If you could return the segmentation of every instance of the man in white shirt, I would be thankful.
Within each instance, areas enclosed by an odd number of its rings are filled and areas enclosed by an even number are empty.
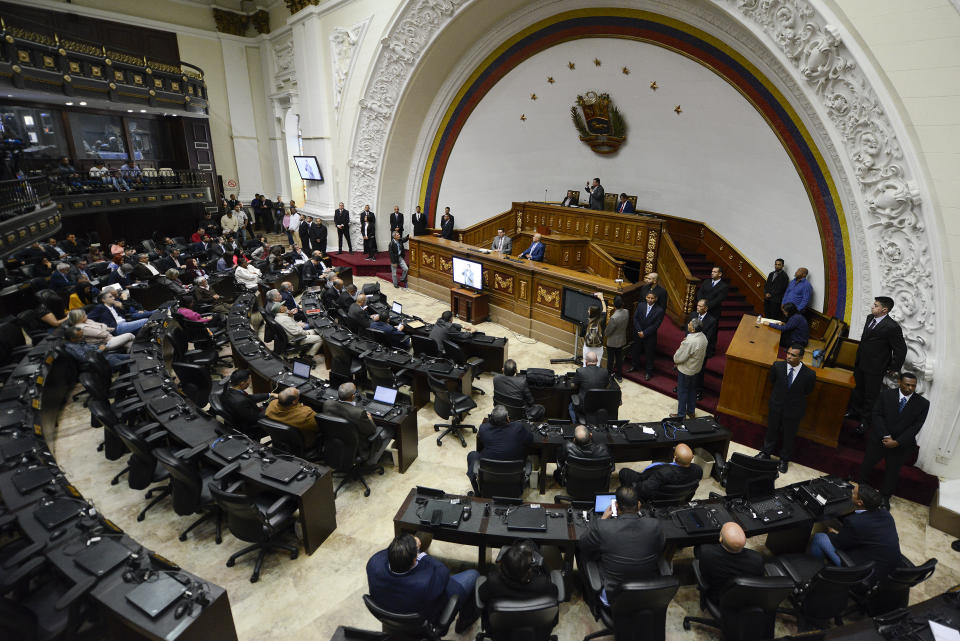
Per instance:
[[[237,220],[239,234],[241,243],[245,243],[248,237],[247,227],[249,218],[242,208],[239,204],[234,207],[234,214]]]
[[[234,211],[228,210],[221,218],[220,222],[223,234],[236,234],[239,228],[239,219],[234,215]]]
[[[303,338],[302,344],[310,346],[306,353],[311,356],[316,355],[322,346],[322,339],[315,331],[307,328],[309,327],[307,323],[299,323],[293,317],[296,312],[288,309],[278,302],[271,302],[267,307],[267,312],[273,314],[274,318],[290,339],[294,340],[302,336]]]

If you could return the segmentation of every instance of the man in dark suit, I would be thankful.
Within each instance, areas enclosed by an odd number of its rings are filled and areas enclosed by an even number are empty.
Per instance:
[[[696,556],[699,560],[700,572],[708,586],[706,597],[711,603],[718,604],[724,588],[730,580],[740,577],[763,577],[765,572],[763,556],[758,551],[745,548],[746,536],[741,526],[732,520],[723,524],[720,534],[720,542],[716,544],[707,544],[698,546]]]
[[[635,208],[632,202],[628,198],[626,193],[621,193],[619,197],[619,201],[616,209],[617,213],[635,213]]]
[[[699,320],[701,324],[701,330],[708,339],[707,359],[714,355],[717,341],[717,319],[708,314],[708,304],[705,298],[698,300],[696,309],[686,318],[686,324],[695,319]]]
[[[377,247],[376,234],[376,217],[374,212],[370,211],[369,205],[365,205],[360,217],[360,229],[363,242],[363,251],[368,254],[366,260],[371,261],[376,260]]]
[[[449,310],[442,313],[440,318],[435,322],[433,327],[430,331],[429,338],[433,340],[437,344],[440,354],[444,354],[444,342],[448,340],[458,341],[470,337],[469,328],[466,332],[461,325],[453,322],[453,313]]]
[[[337,230],[338,238],[338,253],[342,253],[342,246],[345,238],[348,246],[348,253],[352,253],[352,242],[350,237],[349,228],[350,223],[349,216],[349,210],[344,208],[344,203],[340,202],[337,210],[335,210],[334,219],[334,223]]]
[[[454,223],[454,218],[450,213],[450,208],[446,207],[440,222],[440,237],[449,240],[455,240]]]
[[[504,362],[503,369],[503,373],[495,376],[493,381],[494,393],[494,403],[497,403],[497,399],[501,396],[515,402],[520,401],[523,405],[528,407],[534,404],[534,398],[527,382],[526,377],[520,377],[516,376],[517,370],[517,363],[512,359],[508,359]]]
[[[596,352],[587,352],[584,357],[585,366],[578,368],[575,373],[573,380],[581,408],[587,391],[593,389],[608,389],[611,384],[611,376],[607,369],[599,367],[599,359]],[[577,422],[576,414],[572,400],[568,410],[572,421]]]
[[[357,295],[357,288],[355,284],[352,283],[341,291],[337,302],[340,308],[344,309],[344,311],[348,311],[351,305],[355,302]]]
[[[599,599],[605,606],[615,602],[621,584],[633,581],[641,581],[658,577],[659,559],[665,545],[665,537],[659,519],[643,518],[639,515],[640,501],[633,487],[623,486],[616,490],[615,507],[618,515],[613,516],[613,503],[600,518],[592,518],[586,532],[578,542],[579,553],[584,561],[592,561],[598,564],[603,586]],[[582,567],[578,559],[578,567]]]
[[[481,458],[505,461],[523,460],[526,456],[526,449],[533,441],[532,431],[526,428],[525,423],[521,421],[510,421],[507,409],[501,405],[496,405],[489,415],[489,422],[480,425],[476,440],[478,449],[467,454],[467,475],[476,494],[481,495],[477,483],[477,475]]]
[[[650,465],[641,472],[637,472],[628,468],[620,469],[619,478],[621,485],[634,487],[642,500],[656,499],[662,485],[681,485],[698,481],[702,478],[702,469],[697,465],[693,463],[694,454],[690,447],[685,444],[681,443],[675,447],[673,463],[654,463]]]
[[[58,263],[55,270],[51,275],[48,282],[48,286],[52,289],[58,292],[63,292],[67,290],[72,290],[75,284],[70,275],[70,265],[66,263]]]
[[[906,347],[901,328],[889,315],[894,305],[893,299],[885,296],[875,297],[871,312],[867,317],[856,354],[854,370],[855,388],[851,397],[851,416],[857,416],[862,420],[856,434],[864,434],[869,426],[876,399],[882,387],[884,374],[897,372],[903,364],[906,356]]]
[[[377,427],[371,414],[356,405],[356,386],[352,383],[347,382],[340,385],[338,389],[338,399],[326,399],[323,404],[323,413],[346,419],[357,431],[360,452],[367,456],[367,463],[377,463],[392,439],[392,433],[386,428],[383,436],[375,443],[371,443],[369,439],[377,432]]]
[[[755,457],[767,460],[776,450],[777,441],[782,434],[783,444],[780,454],[780,473],[787,473],[788,463],[792,458],[794,442],[798,427],[805,413],[807,398],[814,388],[816,376],[812,369],[803,365],[801,359],[804,353],[804,346],[795,343],[787,349],[785,361],[776,361],[769,370],[768,379],[771,384],[767,431],[761,451]]]
[[[343,293],[343,284],[342,280],[338,278],[334,278],[331,287],[325,287],[321,296],[324,306],[329,309],[339,306],[339,300]]]
[[[379,320],[371,321],[369,328],[383,332],[387,340],[389,347],[399,349],[409,349],[411,342],[410,337],[405,334],[403,330],[404,326],[400,323],[395,329],[392,325]]]
[[[883,483],[879,489],[886,505],[896,488],[900,470],[907,457],[916,449],[916,437],[926,419],[929,408],[929,401],[916,392],[917,378],[913,373],[904,372],[899,375],[899,389],[884,389],[874,407],[873,418],[867,437],[866,452],[859,474],[861,482],[866,482],[873,468],[882,458],[885,462],[885,470]]]
[[[148,281],[160,275],[160,273],[158,269],[150,264],[148,254],[144,253],[138,254],[138,261],[135,265],[133,271],[133,276],[140,281]]]
[[[899,538],[894,520],[889,511],[883,508],[882,496],[877,490],[866,484],[862,483],[853,487],[852,500],[855,512],[843,518],[840,530],[829,528],[827,532],[818,532],[812,537],[809,553],[818,559],[827,560],[835,566],[843,565],[836,552],[841,549],[851,556],[855,563],[860,564],[870,562],[875,562],[874,577],[881,579],[886,578],[900,563],[900,553]]]
[[[659,275],[655,272],[649,272],[644,277],[644,282],[639,291],[641,301],[646,300],[647,293],[653,292],[657,298],[657,305],[661,307],[665,310],[667,309],[667,293],[664,287],[659,285]]]
[[[81,247],[77,242],[75,234],[67,234],[66,238],[61,244],[62,249],[70,255],[79,256],[81,253]]]
[[[605,195],[604,188],[601,186],[599,177],[595,177],[592,182],[592,184],[586,184],[585,189],[589,195],[589,208],[593,210],[604,210]]]
[[[404,220],[404,215],[399,210],[399,206],[394,206],[393,212],[390,214],[389,218],[390,232],[398,231],[401,235],[403,234]]]
[[[764,311],[763,316],[767,318],[782,319],[782,314],[780,306],[789,281],[787,274],[783,271],[784,261],[781,257],[775,260],[775,269],[768,275],[764,289]]]
[[[563,448],[557,451],[557,467],[554,472],[554,478],[560,486],[566,486],[566,465],[568,457],[572,456],[583,459],[601,459],[610,457],[609,451],[606,445],[602,443],[593,443],[592,434],[585,425],[576,425],[573,440],[566,441]],[[610,462],[610,471],[613,471],[613,461],[611,457]]]
[[[573,190],[568,190],[566,195],[562,202],[561,201],[561,206],[568,207],[574,207],[579,206],[578,199]]]
[[[726,299],[728,292],[728,284],[722,279],[723,273],[720,267],[716,266],[712,268],[710,277],[702,282],[696,293],[697,299],[706,299],[708,308],[708,312],[714,319],[719,320],[722,302]]]
[[[225,388],[220,400],[225,411],[236,423],[235,427],[244,433],[250,433],[256,426],[258,420],[263,417],[264,408],[259,404],[274,398],[277,394],[249,394],[245,391],[251,386],[251,374],[249,370],[239,369],[231,373],[229,380],[229,386]]]
[[[421,207],[417,205],[412,216],[413,236],[420,236],[425,235],[429,232],[427,231],[428,221],[427,216],[421,211]]]
[[[379,320],[380,318],[378,314],[369,315],[366,309],[366,295],[358,292],[356,300],[349,308],[347,314],[349,319],[353,321],[357,326],[364,329],[369,328],[372,320]]]
[[[632,364],[628,371],[638,371],[642,360],[645,366],[644,380],[650,380],[653,374],[657,343],[657,331],[663,320],[665,311],[663,307],[657,306],[657,297],[652,291],[646,294],[645,302],[638,305],[634,315],[634,326],[636,334],[633,345]]]
[[[320,222],[319,218],[313,218],[308,227],[308,233],[310,241],[310,246],[313,251],[319,250],[322,254],[326,252],[327,244],[327,229],[325,225]]]
[[[308,255],[312,251],[312,247],[310,237],[310,226],[313,220],[311,216],[302,215],[298,229],[298,234],[301,242],[300,244],[302,248]]]

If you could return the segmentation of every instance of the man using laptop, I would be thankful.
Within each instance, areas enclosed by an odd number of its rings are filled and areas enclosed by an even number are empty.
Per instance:
[[[480,495],[480,491],[477,482],[477,475],[481,458],[503,461],[522,460],[526,458],[526,449],[533,441],[532,432],[520,421],[510,421],[507,409],[502,405],[496,405],[490,415],[489,422],[480,425],[476,439],[477,450],[469,453],[467,457],[468,468],[467,473],[476,495]]]
[[[245,391],[251,386],[251,374],[249,370],[239,369],[231,373],[228,385],[220,398],[225,411],[235,422],[234,427],[247,435],[256,428],[256,422],[265,415],[261,403],[277,397],[275,394],[249,394]]]
[[[315,419],[316,411],[300,403],[300,391],[294,387],[287,387],[279,392],[276,398],[270,401],[265,412],[265,418],[279,422],[298,429],[303,433],[308,449],[316,441],[317,428]]]
[[[392,431],[388,428],[383,428],[384,435],[377,442],[371,443],[370,438],[377,433],[377,427],[371,414],[357,405],[356,398],[356,386],[352,383],[348,382],[340,385],[338,389],[338,399],[328,399],[323,402],[323,413],[346,419],[357,430],[360,452],[367,455],[367,463],[373,464],[379,460],[393,437]]]
[[[347,314],[348,318],[355,323],[358,328],[365,329],[371,327],[371,322],[381,320],[378,314],[371,315],[367,312],[366,305],[366,294],[361,292],[357,294],[355,302],[350,305]]]

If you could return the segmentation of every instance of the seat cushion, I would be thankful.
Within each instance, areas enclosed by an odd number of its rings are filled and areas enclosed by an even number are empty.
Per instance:
[[[802,553],[792,553],[778,556],[775,561],[776,565],[783,569],[787,576],[791,578],[795,583],[799,583],[808,581],[814,577],[825,565],[824,561]]]

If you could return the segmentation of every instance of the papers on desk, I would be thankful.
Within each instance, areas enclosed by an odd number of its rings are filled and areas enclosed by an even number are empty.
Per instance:
[[[955,629],[931,620],[928,622],[935,641],[960,641],[960,631]]]
[[[656,433],[654,429],[650,427],[646,426],[642,426],[642,431],[646,434],[655,435]]]

